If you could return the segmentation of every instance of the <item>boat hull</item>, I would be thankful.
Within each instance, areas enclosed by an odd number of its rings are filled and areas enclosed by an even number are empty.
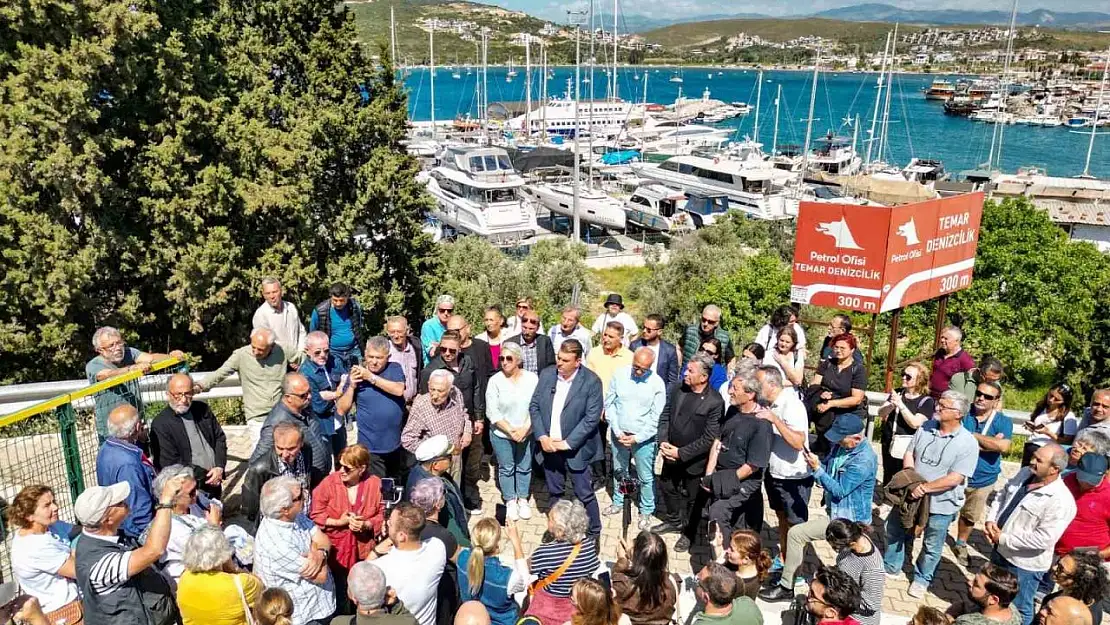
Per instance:
[[[626,226],[626,214],[619,202],[605,195],[591,191],[581,190],[579,196],[579,219],[584,222],[611,229],[623,230]],[[524,193],[533,199],[541,206],[554,213],[574,218],[573,187],[569,185],[554,185],[534,184],[523,187]]]

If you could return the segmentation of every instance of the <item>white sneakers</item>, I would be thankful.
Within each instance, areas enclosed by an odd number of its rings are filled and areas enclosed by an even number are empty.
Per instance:
[[[506,518],[511,521],[516,521],[520,518],[517,500],[509,500],[506,504]]]
[[[532,512],[527,498],[523,498],[518,500],[517,501],[517,511],[521,520],[529,520],[532,516]]]

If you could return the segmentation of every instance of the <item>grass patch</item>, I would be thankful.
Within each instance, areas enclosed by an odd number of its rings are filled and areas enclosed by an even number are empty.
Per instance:
[[[603,313],[603,303],[608,293],[619,293],[622,297],[625,305],[625,309],[639,324],[648,312],[641,309],[639,300],[633,296],[633,284],[650,276],[650,270],[646,267],[615,267],[603,269],[591,269],[591,273],[598,286],[599,296],[589,309],[583,311],[583,317],[592,323],[592,320]]]

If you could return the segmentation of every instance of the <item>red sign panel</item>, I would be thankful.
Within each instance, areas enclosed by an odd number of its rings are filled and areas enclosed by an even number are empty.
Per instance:
[[[865,312],[885,312],[970,287],[977,245],[984,194],[974,193],[895,207],[883,207],[807,202],[801,202],[797,224],[797,237],[792,276],[791,300],[800,303]]]

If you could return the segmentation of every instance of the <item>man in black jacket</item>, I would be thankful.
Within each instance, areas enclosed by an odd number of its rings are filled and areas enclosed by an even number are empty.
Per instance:
[[[287,421],[276,423],[273,429],[273,447],[265,454],[251,461],[245,474],[242,490],[242,512],[254,527],[258,525],[259,515],[260,494],[263,485],[272,478],[284,475],[292,476],[300,480],[305,498],[305,509],[310,507],[309,499],[312,490],[326,475],[313,466],[313,451],[311,447],[304,444],[304,432],[299,424]]]
[[[657,434],[664,463],[660,478],[661,491],[666,504],[665,521],[651,530],[657,533],[682,532],[675,546],[677,552],[687,552],[695,536],[700,520],[690,513],[693,501],[700,488],[700,479],[705,473],[710,447],[719,434],[719,424],[724,411],[723,401],[719,393],[707,383],[714,364],[712,359],[700,352],[692,358],[687,368],[684,383],[672,391],[661,415]]]
[[[423,394],[428,393],[428,382],[433,372],[442,369],[450,371],[454,376],[454,386],[460,391],[474,437],[479,441],[484,429],[485,407],[485,390],[487,379],[481,379],[476,370],[474,362],[463,350],[461,337],[459,331],[449,329],[442,336],[436,350],[436,354],[422,371],[418,393]],[[481,509],[481,499],[478,489],[482,445],[471,444],[464,448],[462,489],[464,498],[468,508],[474,510]]]
[[[227,448],[225,434],[206,402],[193,401],[193,382],[190,376],[180,373],[172,375],[167,384],[167,406],[153,420],[150,429],[150,442],[153,462],[157,470],[176,464],[191,466],[198,485],[205,493],[215,498],[220,498],[227,457]]]
[[[319,420],[312,415],[308,409],[311,399],[310,385],[304,375],[297,373],[289,373],[284,376],[282,384],[282,398],[273,408],[264,421],[260,433],[258,442],[250,458],[251,463],[268,454],[273,447],[273,430],[276,424],[283,422],[295,423],[302,428],[307,445],[312,448],[314,466],[320,473],[325,475],[331,471],[331,446],[322,432]]]
[[[521,333],[506,339],[505,342],[515,343],[521,346],[523,360],[522,365],[524,369],[538,375],[546,368],[555,364],[556,357],[554,348],[550,338],[540,332],[540,324],[538,314],[533,310],[523,311],[521,325]]]

